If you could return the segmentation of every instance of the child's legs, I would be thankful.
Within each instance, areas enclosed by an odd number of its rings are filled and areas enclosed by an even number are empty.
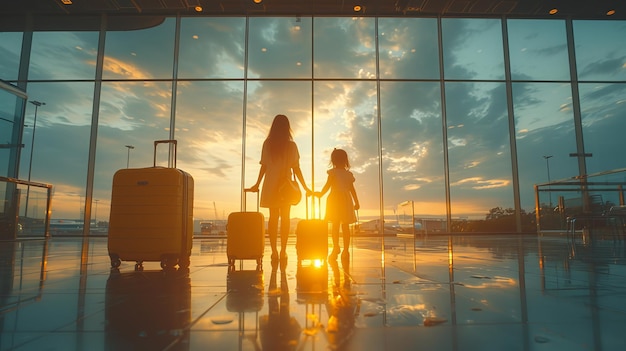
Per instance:
[[[342,223],[342,227],[343,243],[344,251],[350,248],[350,241],[351,237],[350,228],[348,223]]]
[[[339,236],[340,226],[340,222],[333,222],[332,225],[332,236],[333,248],[333,252],[338,253],[340,249],[339,246]]]

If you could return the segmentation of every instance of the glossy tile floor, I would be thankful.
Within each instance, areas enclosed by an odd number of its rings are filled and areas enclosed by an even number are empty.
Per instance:
[[[106,238],[62,238],[0,242],[0,350],[395,350],[624,350],[626,343],[626,251],[623,238],[587,239],[577,238],[573,246],[564,235],[556,233],[542,236],[432,236],[414,239],[356,237],[347,260],[318,267],[308,261],[298,266],[294,243],[290,241],[287,264],[273,271],[267,246],[262,271],[256,271],[254,261],[247,261],[228,272],[224,239],[195,238],[189,270],[163,272],[158,262],[145,262],[143,271],[134,271],[134,262],[123,262],[119,270],[111,270]]]

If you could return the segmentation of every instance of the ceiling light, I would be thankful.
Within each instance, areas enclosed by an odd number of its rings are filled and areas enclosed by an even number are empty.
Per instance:
[[[610,16],[614,15],[616,11],[614,9],[610,9],[612,10],[607,11],[606,15],[609,16]]]
[[[556,8],[554,8],[550,10],[549,13],[551,15],[556,15],[554,14],[558,13],[558,9]]]
[[[72,0],[61,0],[61,2],[65,5],[70,5],[72,4]]]
[[[355,5],[353,9],[354,9],[355,12],[357,12],[361,11],[362,7],[359,5]]]
[[[198,12],[202,12],[203,10],[202,6],[195,6],[195,11]]]
[[[259,4],[263,1],[261,0],[252,0],[255,2],[253,3]]]

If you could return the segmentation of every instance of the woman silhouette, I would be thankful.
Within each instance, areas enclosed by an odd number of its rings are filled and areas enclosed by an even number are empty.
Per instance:
[[[260,206],[269,209],[268,230],[272,252],[271,258],[273,264],[277,262],[279,258],[277,246],[278,221],[280,217],[281,246],[280,257],[281,263],[285,263],[287,258],[286,248],[290,227],[290,214],[291,204],[280,196],[279,190],[281,185],[291,178],[291,171],[295,175],[307,193],[310,192],[305,183],[299,164],[299,153],[297,145],[293,140],[289,119],[284,115],[279,114],[275,116],[268,135],[263,144],[260,162],[261,166],[256,183],[248,191],[257,192],[261,182],[264,178],[260,199]]]

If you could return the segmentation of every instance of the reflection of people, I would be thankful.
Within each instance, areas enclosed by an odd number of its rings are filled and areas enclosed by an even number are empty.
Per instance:
[[[279,196],[280,185],[289,180],[293,171],[305,190],[309,191],[305,184],[299,165],[299,154],[297,146],[293,139],[289,121],[285,115],[277,115],[274,119],[267,137],[263,144],[260,162],[261,166],[256,183],[249,190],[255,192],[259,190],[259,186],[264,177],[260,200],[260,207],[269,208],[268,231],[272,252],[272,263],[276,263],[278,259],[277,243],[278,221],[280,216],[281,250],[280,255],[281,261],[286,262],[286,248],[290,226],[290,211],[291,205]]]
[[[356,317],[356,306],[354,294],[351,290],[351,281],[349,275],[349,269],[346,262],[342,262],[344,271],[343,278],[343,285],[341,282],[340,270],[336,261],[332,260],[328,262],[333,271],[334,279],[333,293],[328,305],[329,319],[326,329],[329,342],[332,346],[330,349],[341,349],[347,343],[351,336],[354,328]]]
[[[261,316],[259,320],[260,337],[263,350],[279,351],[296,350],[298,346],[301,332],[301,327],[295,318],[290,315],[290,299],[288,286],[285,272],[281,272],[281,282],[279,291],[276,284],[277,276],[277,272],[274,268],[271,274],[268,292],[268,315]]]
[[[343,243],[344,249],[341,257],[346,259],[349,255],[348,249],[350,244],[350,230],[349,225],[356,222],[355,210],[360,208],[358,198],[354,186],[355,179],[353,175],[349,170],[350,166],[347,153],[341,149],[334,149],[331,155],[331,163],[332,167],[328,172],[328,177],[326,183],[320,192],[315,192],[315,196],[323,196],[330,188],[330,193],[327,199],[326,212],[325,216],[327,221],[332,223],[332,231],[333,249],[329,258],[335,261],[340,251],[339,244],[339,232],[341,228],[343,236]]]

